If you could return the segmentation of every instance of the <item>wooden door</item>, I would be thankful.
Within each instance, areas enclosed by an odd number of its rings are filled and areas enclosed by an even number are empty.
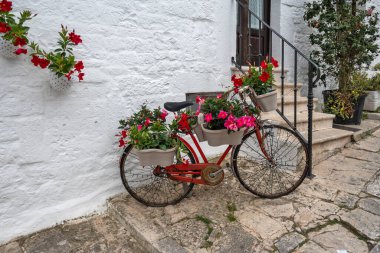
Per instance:
[[[243,5],[238,5],[237,49],[237,60],[240,65],[247,65],[247,61],[256,66],[260,64],[260,59],[262,59],[269,54],[269,31],[254,15],[248,15],[248,8],[259,17],[268,24],[270,24],[270,0],[242,0]]]

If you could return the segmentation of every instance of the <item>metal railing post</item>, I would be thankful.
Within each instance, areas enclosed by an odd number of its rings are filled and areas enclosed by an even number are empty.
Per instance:
[[[313,139],[313,110],[313,97],[314,99],[313,92],[314,85],[313,80],[313,67],[312,63],[309,62],[308,71],[308,97],[307,95],[308,101],[307,105],[308,109],[308,143],[307,143],[309,155],[308,164],[308,177],[311,178],[313,177],[312,171],[313,161],[312,143]]]

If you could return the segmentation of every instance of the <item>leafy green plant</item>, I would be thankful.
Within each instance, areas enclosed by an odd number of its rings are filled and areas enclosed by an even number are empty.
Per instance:
[[[3,34],[2,37],[4,39],[11,42],[14,46],[19,46],[19,49],[15,52],[16,54],[27,53],[28,50],[21,48],[29,43],[28,35],[29,27],[25,25],[25,22],[31,20],[35,16],[28,10],[21,11],[19,17],[16,18],[15,14],[12,13],[12,2],[6,0],[0,1],[0,34]]]
[[[343,0],[316,0],[305,4],[306,10],[304,15],[304,19],[313,30],[309,38],[314,49],[311,53],[311,58],[318,63],[322,70],[321,81],[326,87],[328,77],[339,84],[339,90],[344,91],[351,91],[357,89],[359,84],[352,82],[352,77],[355,72],[368,68],[378,53],[379,49],[376,41],[379,36],[377,24],[378,24],[378,13],[374,13],[374,5],[365,11],[367,0],[353,0],[349,1]]]
[[[82,61],[76,61],[75,57],[73,53],[73,46],[80,44],[83,41],[79,35],[75,34],[75,30],[69,33],[67,28],[62,25],[59,33],[58,48],[51,52],[47,52],[44,50],[40,49],[40,47],[37,43],[33,42],[30,45],[34,52],[31,54],[32,58],[31,62],[36,66],[40,66],[43,69],[47,67],[59,77],[64,76],[69,80],[71,80],[72,75],[76,73],[79,81],[83,80],[84,73],[81,71],[85,68]]]
[[[361,94],[357,91],[341,91],[337,90],[332,92],[327,100],[329,101],[325,101],[324,106],[324,112],[327,113],[333,114],[343,119],[347,119],[352,118],[355,110],[355,107],[357,100]]]

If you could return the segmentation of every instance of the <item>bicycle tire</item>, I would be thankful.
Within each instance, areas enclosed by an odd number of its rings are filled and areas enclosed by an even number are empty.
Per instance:
[[[234,147],[231,164],[235,175],[239,181],[247,190],[256,195],[263,198],[277,198],[288,194],[292,192],[302,183],[306,176],[308,171],[307,164],[309,157],[305,142],[292,130],[286,127],[275,125],[266,125],[260,130],[265,136],[263,143],[268,154],[268,156],[273,160],[273,164],[267,159],[261,150],[254,130],[252,130],[243,137],[242,143]]]
[[[124,186],[130,195],[135,199],[146,206],[157,207],[163,207],[176,204],[186,197],[192,190],[195,184],[191,183],[179,182],[164,176],[157,176],[153,174],[153,171],[156,166],[140,166],[138,158],[132,153],[133,145],[130,145],[125,148],[120,160],[120,174]],[[194,155],[186,148],[190,163],[195,163]]]

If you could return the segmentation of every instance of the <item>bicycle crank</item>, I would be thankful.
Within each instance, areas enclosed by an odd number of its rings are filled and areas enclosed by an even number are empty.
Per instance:
[[[217,185],[223,181],[224,177],[224,172],[222,168],[220,166],[216,165],[212,165],[203,169],[201,173],[201,177],[208,185],[213,186]]]

